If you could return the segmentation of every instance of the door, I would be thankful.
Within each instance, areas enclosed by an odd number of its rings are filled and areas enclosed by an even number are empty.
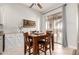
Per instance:
[[[55,20],[54,20],[53,24],[54,22],[54,40],[55,38],[54,42],[60,44],[62,44],[63,34],[62,36],[63,30],[62,31],[63,24],[62,17],[61,19]]]
[[[63,38],[63,34],[62,36],[63,32],[63,27],[62,29],[63,25],[63,15],[62,17],[63,12],[62,11],[55,14],[48,16],[48,21],[47,19],[46,26],[47,30],[49,30],[53,31],[54,35],[54,42],[60,44],[62,44]]]

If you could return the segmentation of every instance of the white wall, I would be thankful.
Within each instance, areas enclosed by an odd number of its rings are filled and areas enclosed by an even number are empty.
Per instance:
[[[23,22],[22,20],[25,19],[32,20],[36,21],[36,27],[34,28],[25,28],[22,30],[27,31],[36,30],[40,30],[40,13],[36,12],[37,11],[32,10],[29,8],[28,8],[25,6],[21,4],[3,4],[1,7],[1,8],[2,22],[4,26],[4,30],[6,34],[7,33],[17,32],[18,26],[21,26]]]
[[[66,9],[66,14],[67,26],[67,34],[68,46],[72,48],[77,48],[77,36],[78,32],[77,34],[78,30],[78,5],[76,4],[67,4]]]

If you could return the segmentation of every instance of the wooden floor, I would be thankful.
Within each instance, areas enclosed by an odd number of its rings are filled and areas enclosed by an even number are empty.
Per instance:
[[[52,55],[72,55],[73,49],[69,48],[63,48],[62,45],[56,44],[54,44],[55,48],[53,52],[52,51]],[[23,55],[23,49],[17,49],[15,50],[11,49],[8,51],[6,51],[2,54],[5,55]],[[49,51],[47,51],[47,55],[49,55]],[[44,55],[42,52],[41,55]],[[28,55],[28,54],[29,53],[25,54]],[[16,52],[16,50],[17,50],[17,51]]]

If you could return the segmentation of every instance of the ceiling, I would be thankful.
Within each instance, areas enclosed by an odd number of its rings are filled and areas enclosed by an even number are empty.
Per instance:
[[[41,13],[43,13],[47,12],[47,11],[57,7],[58,6],[63,4],[60,3],[39,3],[41,4],[43,8],[41,9],[36,5],[35,5],[31,8]],[[23,5],[26,5],[28,7],[33,3],[26,3]]]
[[[61,5],[63,4],[61,3],[39,3],[41,4],[43,8],[41,9],[36,5],[35,5],[30,9],[32,9],[39,12],[43,14],[44,13],[45,13],[50,10],[56,8]],[[22,5],[24,5],[28,7],[29,9],[29,6],[33,3],[22,3]],[[6,3],[0,3],[0,6],[8,4]]]

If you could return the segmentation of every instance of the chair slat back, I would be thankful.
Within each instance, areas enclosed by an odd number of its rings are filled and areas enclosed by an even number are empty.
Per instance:
[[[24,33],[24,42],[27,42],[28,40],[28,32]]]

